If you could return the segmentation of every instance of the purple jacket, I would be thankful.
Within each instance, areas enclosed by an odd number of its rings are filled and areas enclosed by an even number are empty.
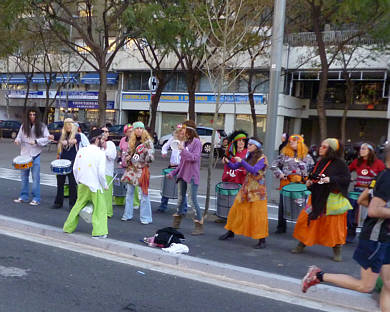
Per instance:
[[[178,179],[182,178],[185,182],[190,183],[192,178],[194,179],[194,184],[199,185],[200,169],[200,165],[202,145],[198,138],[194,138],[190,144],[186,143],[185,147],[180,154],[181,158],[179,166],[169,174],[174,176]]]
[[[259,161],[253,166],[249,165],[245,160],[243,160],[239,163],[235,163],[229,162],[228,165],[231,169],[237,169],[242,166],[243,167],[245,168],[247,172],[249,172],[254,175],[257,175],[259,171],[263,169],[265,166],[265,160],[264,158]]]

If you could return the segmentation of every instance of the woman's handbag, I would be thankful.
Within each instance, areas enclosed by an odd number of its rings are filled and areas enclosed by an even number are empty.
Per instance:
[[[326,210],[326,215],[339,215],[344,213],[349,210],[352,210],[353,208],[348,199],[343,196],[342,193],[333,193],[331,192],[328,197],[327,199]]]

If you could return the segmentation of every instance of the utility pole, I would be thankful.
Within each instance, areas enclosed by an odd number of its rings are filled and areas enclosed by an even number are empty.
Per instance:
[[[281,67],[283,47],[284,32],[285,18],[286,0],[275,0],[274,8],[272,29],[271,50],[270,78],[269,95],[269,99],[267,107],[267,112],[266,131],[264,152],[267,157],[269,162],[272,162],[276,154],[276,148],[275,144],[277,120],[279,92],[279,85],[281,74]],[[272,188],[272,182],[271,171],[267,169],[266,184],[267,188],[270,192]]]

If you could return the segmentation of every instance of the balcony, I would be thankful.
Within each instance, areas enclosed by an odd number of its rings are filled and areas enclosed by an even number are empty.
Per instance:
[[[388,100],[384,98],[382,98],[374,104],[375,103],[364,103],[356,101],[349,107],[349,110],[353,110],[374,111],[387,111],[387,104]],[[338,101],[330,99],[326,99],[325,102],[325,107],[328,111],[330,109],[337,110],[344,110],[345,103],[343,102]],[[316,100],[311,100],[310,103],[310,109],[317,109],[317,105]]]

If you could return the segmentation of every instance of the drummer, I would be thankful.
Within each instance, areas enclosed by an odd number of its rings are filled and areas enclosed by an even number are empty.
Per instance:
[[[385,165],[381,160],[376,157],[374,146],[369,143],[363,143],[360,148],[358,158],[353,160],[349,167],[351,174],[354,170],[357,175],[356,181],[354,185],[354,192],[361,193],[369,186],[371,182],[379,173],[385,169]],[[352,243],[356,235],[357,220],[356,219],[359,207],[356,199],[349,198],[352,206],[353,206],[353,210],[348,211],[347,220],[347,224],[348,228],[347,233],[347,243]]]
[[[72,118],[66,118],[64,121],[64,125],[62,129],[61,134],[56,134],[53,139],[58,142],[57,149],[57,159],[65,159],[71,161],[71,168],[73,168],[73,164],[81,141],[81,137],[78,131],[77,127],[74,122]],[[74,176],[72,170],[69,174],[65,175],[56,175],[57,181],[57,192],[54,204],[51,208],[56,209],[62,208],[64,199],[64,185],[67,176],[69,185],[69,210],[73,207],[76,201],[77,197],[77,184]]]
[[[113,215],[112,197],[113,191],[113,185],[112,183],[114,170],[114,166],[117,153],[115,145],[112,141],[108,140],[109,132],[108,127],[104,127],[101,129],[103,132],[102,139],[103,141],[101,149],[105,152],[106,160],[106,175],[107,185],[110,187],[106,190],[104,190],[104,197],[106,202],[107,208],[107,215],[110,219]]]
[[[295,134],[290,136],[288,139],[288,143],[282,148],[279,156],[272,164],[270,169],[274,174],[277,179],[280,179],[280,190],[290,183],[304,183],[310,171],[314,164],[312,157],[308,153],[308,149],[304,142],[303,137]],[[277,234],[286,233],[287,227],[287,223],[284,215],[284,211],[282,193],[280,193],[280,198],[278,212],[278,225],[275,233]]]
[[[171,146],[172,142],[176,140],[180,142],[180,144],[184,145],[185,137],[185,130],[182,126],[182,124],[178,124],[175,131],[174,131],[173,135],[162,147],[161,153],[163,158],[167,157],[168,151],[171,147],[171,154],[169,168],[176,168],[180,163],[181,156],[180,158],[181,151],[177,148],[172,148]],[[156,211],[163,213],[167,210],[169,198],[162,195],[160,206]],[[187,196],[184,196],[183,207],[185,214],[187,210]],[[180,191],[180,189],[177,190]]]
[[[21,155],[31,157],[33,161],[31,171],[33,183],[32,188],[32,199],[29,205],[36,206],[40,204],[40,154],[44,146],[48,144],[49,140],[54,138],[50,135],[46,125],[41,122],[38,109],[31,108],[26,110],[23,123],[14,142],[18,145],[21,145]],[[19,198],[13,200],[16,203],[29,202],[29,179],[30,169],[21,170],[21,179],[22,187]]]

